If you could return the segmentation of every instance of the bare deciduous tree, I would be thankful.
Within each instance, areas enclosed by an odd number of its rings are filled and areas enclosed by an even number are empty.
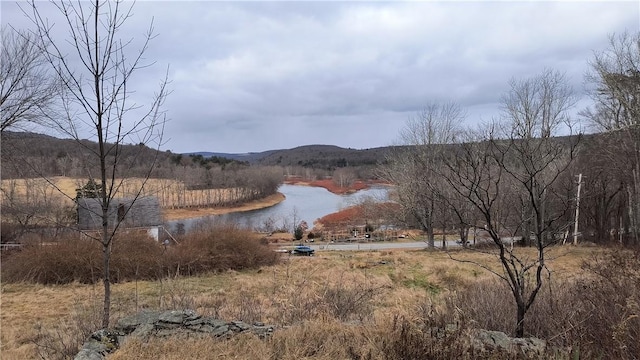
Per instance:
[[[40,123],[49,116],[56,97],[61,89],[58,82],[47,72],[46,59],[42,51],[42,45],[39,38],[33,34],[23,31],[19,31],[4,25],[1,30],[2,44],[0,55],[0,132],[29,123]]]
[[[455,142],[459,132],[459,127],[465,116],[459,105],[453,103],[437,104],[433,103],[427,106],[414,116],[409,118],[401,134],[401,140],[406,147],[402,148],[398,153],[392,154],[388,160],[389,166],[383,170],[383,177],[397,185],[397,191],[400,203],[405,213],[416,221],[427,234],[427,240],[429,247],[435,247],[434,228],[434,215],[439,192],[435,169],[442,146]]]
[[[617,35],[611,35],[609,39],[609,48],[603,51],[596,52],[590,63],[591,71],[586,75],[586,79],[591,98],[594,103],[593,107],[585,109],[582,113],[592,124],[598,130],[617,130],[631,126],[637,126],[640,120],[640,33],[630,34],[625,32]]]
[[[489,267],[483,266],[506,282],[510,288],[517,307],[515,335],[519,337],[524,336],[525,315],[534,302],[543,284],[543,272],[546,266],[546,249],[559,240],[556,235],[567,228],[571,221],[572,199],[566,189],[567,178],[571,184],[570,166],[576,155],[579,136],[562,140],[554,137],[564,124],[568,132],[571,126],[567,112],[574,103],[572,92],[562,74],[548,70],[533,78],[511,81],[511,89],[503,98],[505,123],[495,123],[489,128],[470,138],[450,155],[445,156],[443,161],[446,171],[443,176],[455,191],[473,205],[497,250],[496,255],[502,265],[502,273],[496,272]],[[526,244],[533,241],[537,256],[531,259],[518,253],[512,246],[516,233],[522,233]],[[469,226],[477,226],[474,220]]]
[[[68,39],[57,38],[53,23],[45,15],[53,12],[41,11],[42,2],[30,1],[27,9],[22,9],[35,25],[34,36],[43,40],[42,50],[47,61],[64,86],[62,105],[64,114],[55,125],[82,145],[82,140],[85,131],[92,135],[98,144],[97,149],[85,147],[92,156],[86,170],[96,166],[100,174],[88,173],[88,178],[99,178],[101,211],[99,215],[102,221],[99,236],[88,234],[101,243],[103,251],[103,274],[104,294],[102,327],[109,327],[111,296],[110,255],[114,236],[121,223],[112,219],[110,206],[123,182],[130,164],[123,162],[122,147],[128,143],[132,143],[155,146],[158,150],[161,145],[165,119],[161,107],[167,95],[167,77],[160,81],[158,91],[151,97],[150,104],[143,108],[130,98],[133,91],[133,74],[152,64],[144,63],[144,55],[153,36],[152,23],[137,49],[129,49],[135,43],[134,39],[119,39],[124,25],[132,15],[133,4],[127,4],[122,1],[95,0],[91,2],[53,1],[48,5],[54,7],[68,33]],[[154,166],[156,158],[147,161],[149,168],[147,179]],[[140,197],[144,182],[132,201]],[[135,156],[127,158],[135,162]],[[147,146],[140,146],[140,152]]]
[[[347,168],[337,168],[333,173],[332,179],[335,184],[342,188],[351,186],[357,177],[353,169]]]
[[[621,223],[618,233],[631,233],[628,241],[636,244],[640,243],[640,82],[640,33],[631,34],[625,33],[610,36],[608,49],[595,54],[591,62],[591,72],[587,74],[586,79],[594,105],[582,111],[582,115],[587,119],[596,130],[614,132],[619,138],[618,145],[613,150],[600,154],[609,160],[611,168],[618,170],[627,198],[626,204],[628,224],[625,229]]]

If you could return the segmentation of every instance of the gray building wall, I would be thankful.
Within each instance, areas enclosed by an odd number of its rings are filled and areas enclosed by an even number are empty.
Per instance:
[[[115,198],[110,201],[108,213],[109,219],[109,224],[114,226],[120,221],[120,228],[156,227],[162,225],[162,215],[158,199],[151,196],[149,197],[142,197],[135,200],[127,198]],[[84,230],[96,230],[102,228],[102,213],[101,200],[96,198],[81,198],[77,200],[78,222],[79,229]]]

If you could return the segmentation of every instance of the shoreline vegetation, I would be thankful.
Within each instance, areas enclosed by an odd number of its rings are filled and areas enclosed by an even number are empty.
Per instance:
[[[168,221],[181,220],[212,215],[221,215],[234,212],[244,212],[272,207],[285,200],[285,196],[279,192],[265,198],[252,201],[241,205],[228,207],[181,208],[175,209],[164,209],[164,218]],[[314,180],[305,180],[299,177],[288,177],[284,182],[284,184],[292,185],[321,187],[335,194],[340,195],[348,194],[369,188],[369,184],[360,180],[355,181],[348,186],[344,187],[334,183],[332,179]]]
[[[285,200],[285,195],[278,192],[263,198],[232,206],[220,206],[216,207],[208,206],[177,207],[163,206],[164,220],[170,221],[201,217],[212,215],[220,215],[235,212],[241,212],[262,209],[274,206]],[[41,179],[3,179],[1,186],[4,191],[13,191],[19,194],[24,194],[28,192],[27,188],[38,189],[56,194],[49,186],[54,186],[60,193],[60,203],[69,202],[75,197],[76,191],[87,180],[62,176],[52,177],[49,181]],[[311,180],[290,176],[285,179],[282,184],[321,187],[337,195],[350,194],[370,187],[370,183],[360,180],[353,181],[347,186],[340,186],[331,179]],[[161,179],[153,182],[152,190],[157,191],[173,184],[171,182],[163,183]],[[141,180],[134,178],[130,178],[124,187],[129,188]],[[126,197],[128,194],[119,194],[118,196]]]
[[[181,220],[212,215],[220,215],[235,212],[242,212],[256,210],[274,206],[285,200],[284,194],[278,192],[265,198],[260,199],[236,206],[226,207],[214,207],[192,208],[163,209],[164,217],[165,221]]]
[[[333,179],[311,180],[305,180],[300,177],[296,177],[290,176],[285,179],[284,184],[293,185],[301,185],[306,186],[321,187],[335,194],[340,195],[354,193],[360,190],[368,189],[371,186],[366,182],[361,180],[357,180],[352,182],[347,186],[341,186],[333,181]]]

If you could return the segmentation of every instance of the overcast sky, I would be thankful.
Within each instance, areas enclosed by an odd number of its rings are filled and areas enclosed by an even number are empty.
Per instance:
[[[172,93],[164,105],[170,120],[164,133],[169,142],[162,149],[177,152],[208,151],[233,153],[254,152],[313,144],[326,144],[361,149],[394,144],[408,117],[430,102],[455,101],[467,110],[469,125],[490,119],[499,114],[499,101],[511,77],[525,78],[550,68],[565,72],[578,95],[583,93],[583,77],[594,51],[606,49],[609,34],[640,31],[640,1],[453,2],[449,1],[397,2],[305,2],[138,1],[124,37],[140,36],[153,18],[157,36],[145,56],[156,64],[134,79],[143,92],[156,86],[168,66]],[[15,3],[2,0],[2,22],[22,27],[25,23]]]

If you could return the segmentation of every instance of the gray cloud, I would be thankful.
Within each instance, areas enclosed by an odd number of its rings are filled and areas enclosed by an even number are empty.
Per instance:
[[[132,36],[141,35],[153,16],[157,36],[146,56],[157,64],[139,76],[140,102],[153,89],[169,64],[172,94],[165,104],[170,120],[166,128],[167,148],[177,152],[206,150],[228,152],[260,151],[309,144],[329,144],[357,148],[384,146],[394,143],[407,118],[428,103],[434,101],[455,101],[467,108],[469,124],[492,118],[499,113],[499,98],[507,90],[509,78],[531,76],[548,67],[565,72],[578,93],[582,93],[582,79],[594,50],[605,49],[608,35],[615,32],[640,30],[640,5],[633,2],[285,2],[148,1],[137,3],[126,34]],[[2,2],[3,21],[24,24],[14,5]]]

